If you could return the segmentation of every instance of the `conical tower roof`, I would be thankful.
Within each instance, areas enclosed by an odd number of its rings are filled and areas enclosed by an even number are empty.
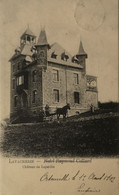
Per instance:
[[[22,34],[21,38],[25,35],[29,35],[33,37],[36,37],[32,31],[31,31],[29,27],[27,27],[26,31]]]
[[[84,50],[83,45],[81,40],[80,43],[79,49],[77,55],[77,56],[80,55],[87,55],[87,54]]]
[[[38,40],[37,44],[35,45],[37,46],[41,46],[45,45],[49,46],[47,39],[46,33],[45,30],[41,30]]]

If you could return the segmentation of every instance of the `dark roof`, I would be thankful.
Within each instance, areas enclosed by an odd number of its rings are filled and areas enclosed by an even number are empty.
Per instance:
[[[31,46],[26,44],[21,48],[21,51],[17,53],[16,53],[11,57],[9,61],[10,61],[17,57],[21,55],[30,56],[34,55],[33,54],[31,50]]]
[[[25,44],[21,52],[21,54],[26,55],[32,56],[33,52],[32,54],[31,48],[31,45],[29,45]]]
[[[79,49],[77,55],[87,55],[87,54],[84,50],[83,45],[81,40],[80,43]]]
[[[52,44],[51,47],[52,48],[48,51],[49,57],[55,50],[55,55],[56,53],[59,57],[60,55],[60,59],[63,52],[64,53],[66,54],[64,55],[68,55],[70,59],[72,58],[71,54],[66,51],[59,43],[56,42]]]
[[[30,29],[29,26],[23,34],[22,34],[21,38],[25,35],[29,35],[35,37],[36,37]]]
[[[51,49],[48,50],[48,61],[54,63],[52,64],[57,64],[69,67],[77,68],[80,69],[78,68],[82,69],[83,68],[80,64],[74,63],[72,61],[72,55],[65,50],[59,43],[55,42],[55,43],[51,45]],[[69,57],[67,60],[67,61],[61,59],[61,56],[63,53]],[[52,58],[52,54],[55,50],[55,55],[56,53],[57,57],[56,59]]]
[[[37,47],[39,45],[40,46],[45,45],[49,45],[47,41],[47,38],[45,30],[41,30],[38,40],[37,45],[36,43]]]

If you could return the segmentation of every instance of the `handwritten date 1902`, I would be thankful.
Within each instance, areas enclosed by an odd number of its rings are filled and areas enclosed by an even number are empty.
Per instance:
[[[94,172],[89,175],[87,175],[83,173],[82,174],[80,170],[77,171],[77,172],[72,175],[68,173],[65,173],[61,176],[57,176],[57,177],[55,176],[51,173],[47,172],[40,177],[40,181],[67,181],[71,180],[73,181],[77,180],[84,181],[87,179],[87,180],[100,181],[104,181],[112,183],[114,182],[116,178],[111,174],[108,175],[108,174],[103,173],[99,175],[95,173]]]

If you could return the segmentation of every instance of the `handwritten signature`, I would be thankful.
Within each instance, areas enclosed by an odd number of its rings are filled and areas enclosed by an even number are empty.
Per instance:
[[[85,183],[82,183],[79,187],[77,191],[79,192],[83,192],[83,195],[86,193],[91,192],[97,192],[97,193],[102,191],[99,189],[88,187],[87,188]]]

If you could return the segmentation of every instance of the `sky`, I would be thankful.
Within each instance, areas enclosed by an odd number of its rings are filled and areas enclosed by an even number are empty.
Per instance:
[[[34,34],[38,37],[42,27],[45,27],[47,37],[49,44],[57,42],[64,47],[67,51],[73,55],[77,53],[79,45],[81,39],[84,47],[84,48],[88,55],[87,64],[87,69],[86,67],[87,74],[97,76],[98,78],[98,100],[102,102],[113,101],[118,101],[118,0],[50,0],[0,0],[0,14],[1,12],[0,23],[1,25],[0,32],[0,96],[1,118],[8,116],[10,111],[10,65],[9,60],[13,54],[16,47],[19,46],[20,41],[20,37],[26,29],[28,25]]]

